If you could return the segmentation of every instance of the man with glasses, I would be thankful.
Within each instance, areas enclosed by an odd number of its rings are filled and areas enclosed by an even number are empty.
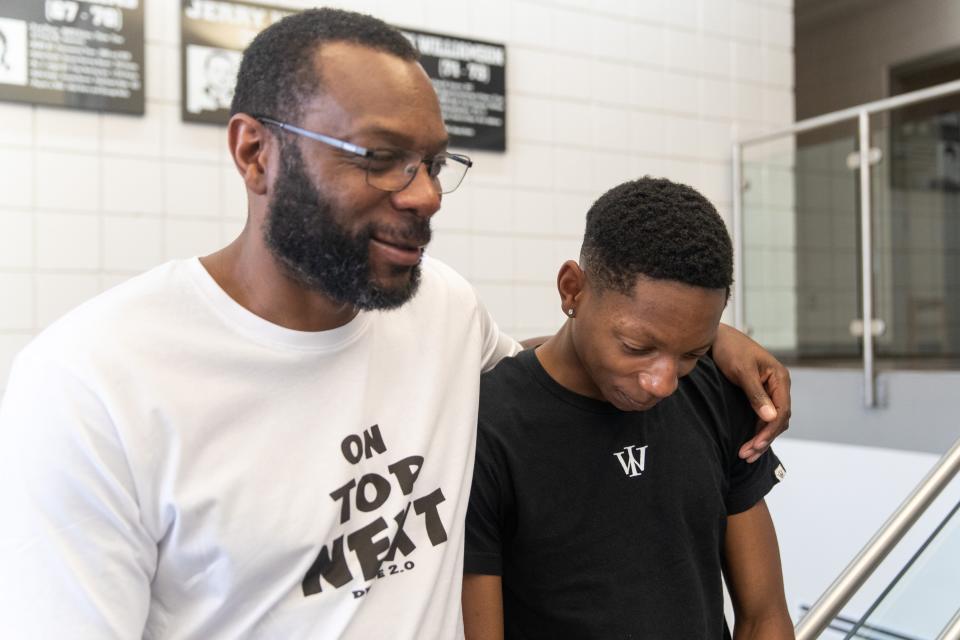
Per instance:
[[[442,195],[456,189],[471,163],[467,157],[450,153],[436,95],[407,39],[373,17],[324,8],[296,14],[263,31],[250,45],[241,64],[227,133],[231,155],[248,191],[248,222],[237,239],[211,256],[165,264],[84,304],[44,332],[17,359],[0,413],[0,502],[6,511],[0,542],[0,623],[9,637],[148,638],[452,638],[462,634],[459,613],[464,518],[472,468],[480,373],[520,346],[499,331],[466,281],[443,264],[422,256]],[[762,383],[788,408],[788,382],[783,368],[747,339],[730,332],[725,339],[726,361],[772,414]],[[754,458],[786,424],[788,409],[763,429],[743,454]]]

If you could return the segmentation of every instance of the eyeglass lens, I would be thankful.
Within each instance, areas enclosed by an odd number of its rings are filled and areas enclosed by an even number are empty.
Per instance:
[[[405,189],[414,179],[423,160],[415,154],[411,153],[396,158],[389,168],[384,168],[383,163],[372,158],[367,167],[367,181],[371,186],[388,191],[399,191]],[[427,164],[428,175],[432,178],[440,193],[446,194],[455,190],[462,181],[468,168],[468,164],[455,156],[438,155],[430,160]]]

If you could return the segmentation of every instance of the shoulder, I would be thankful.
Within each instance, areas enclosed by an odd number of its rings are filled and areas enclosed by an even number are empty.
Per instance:
[[[421,279],[418,291],[411,301],[400,308],[419,317],[442,318],[450,330],[467,327],[483,327],[485,334],[492,322],[475,289],[465,278],[445,263],[425,255],[421,263]]]
[[[708,356],[703,356],[698,360],[697,364],[689,374],[680,380],[679,389],[686,395],[698,396],[712,406],[718,406],[723,404],[725,384],[726,380],[712,359]]]
[[[433,294],[444,294],[473,304],[477,303],[477,296],[473,287],[462,275],[446,264],[425,254],[421,263],[422,278],[421,285],[422,293]]]
[[[742,390],[727,379],[709,356],[703,356],[690,374],[680,381],[680,392],[700,415],[708,416],[715,427],[719,436],[725,440],[739,441],[742,437],[751,432],[755,423],[755,417],[748,399]]]
[[[22,352],[22,359],[57,361],[65,362],[121,349],[126,337],[136,331],[148,331],[150,326],[164,325],[172,328],[186,310],[180,303],[190,286],[189,261],[174,261],[156,267],[108,290],[88,300],[62,316],[37,335]]]
[[[531,356],[532,352],[526,351],[513,356],[503,358],[494,368],[481,376],[478,427],[482,437],[493,437],[498,440],[514,439],[524,431],[523,426],[534,424],[537,418],[542,418],[546,409],[555,406],[553,399],[544,397],[543,389],[538,384],[525,358]]]
[[[688,376],[681,380],[681,387],[688,390],[693,390],[713,404],[718,404],[722,406],[747,400],[742,390],[727,379],[709,356],[703,356]]]
[[[495,367],[481,376],[481,404],[496,404],[501,402],[503,398],[521,396],[525,394],[526,390],[533,381],[528,367],[524,365],[523,360],[526,352],[522,352],[515,355],[501,359]]]
[[[491,463],[497,460],[502,462],[512,457],[523,456],[522,452],[532,443],[530,439],[531,413],[540,415],[535,406],[538,402],[538,391],[530,373],[521,361],[523,353],[501,359],[495,367],[481,376],[477,426],[477,459]]]

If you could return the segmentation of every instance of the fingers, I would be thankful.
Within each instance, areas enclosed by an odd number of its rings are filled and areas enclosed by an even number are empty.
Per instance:
[[[770,374],[763,376],[757,371],[751,378],[741,379],[743,390],[748,397],[754,410],[762,421],[767,422],[775,421],[778,417],[779,413],[774,402],[768,394],[765,386],[769,386]]]
[[[753,438],[744,443],[739,452],[740,458],[744,459],[749,463],[753,463],[758,459],[768,450],[770,443],[782,430],[773,423],[768,423],[758,420],[757,425],[757,431]]]
[[[790,392],[791,382],[789,372],[787,369],[778,363],[778,368],[772,371],[765,384],[765,388],[770,395],[778,413],[784,418],[785,422],[783,430],[787,428],[786,424],[789,420],[791,413],[791,397]]]
[[[751,403],[759,417],[756,434],[742,446],[739,452],[740,457],[751,464],[764,454],[772,441],[788,429],[791,415],[790,383],[789,372],[781,364],[777,367],[768,371],[763,377],[763,389],[749,393]]]

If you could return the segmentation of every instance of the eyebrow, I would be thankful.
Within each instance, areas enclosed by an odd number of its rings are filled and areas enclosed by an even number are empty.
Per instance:
[[[370,126],[358,130],[352,133],[351,137],[367,136],[385,140],[389,143],[398,147],[408,149],[414,147],[414,142],[409,136],[388,128],[377,126]],[[449,138],[445,136],[443,139],[438,141],[430,150],[437,152],[446,150],[449,144]]]
[[[628,336],[621,331],[617,331],[617,337],[622,341],[626,343],[628,347],[632,343],[647,343],[657,347],[662,346],[662,341],[645,329],[641,329],[642,333],[643,339],[639,340],[634,337]],[[715,341],[715,337],[714,339],[698,347],[684,351],[684,353],[694,353],[702,350],[707,351],[711,348]]]

